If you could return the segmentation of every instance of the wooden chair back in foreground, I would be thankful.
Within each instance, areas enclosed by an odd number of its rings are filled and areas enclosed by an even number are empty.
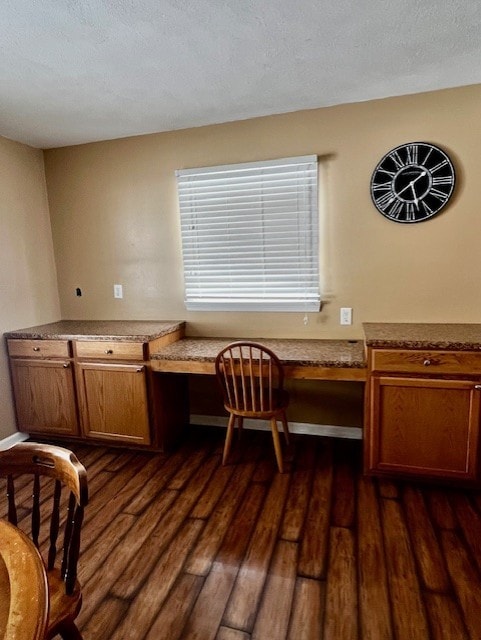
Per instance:
[[[248,341],[238,341],[230,344],[220,351],[216,358],[215,365],[216,375],[222,389],[224,400],[224,408],[230,413],[223,455],[223,464],[226,464],[231,447],[235,424],[241,432],[244,418],[260,419],[270,421],[275,453],[279,471],[283,473],[283,457],[277,425],[277,419],[281,420],[286,443],[289,444],[289,433],[286,412],[288,404],[288,393],[283,389],[284,378],[283,367],[277,356],[268,348],[256,342]]]
[[[63,447],[26,442],[0,452],[0,478],[6,478],[7,501],[0,499],[1,515],[28,534],[41,553],[46,564],[49,593],[49,613],[46,640],[59,634],[63,639],[82,640],[74,621],[80,611],[82,598],[80,586],[77,579],[77,563],[79,554],[81,529],[85,507],[88,501],[87,471],[73,453]]]

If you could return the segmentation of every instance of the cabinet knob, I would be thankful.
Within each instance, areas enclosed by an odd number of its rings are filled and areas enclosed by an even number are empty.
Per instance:
[[[113,350],[111,349],[107,349],[106,351],[105,349],[105,354],[113,354]]]
[[[68,367],[69,369],[69,363],[64,363],[63,366],[63,368],[67,369]]]
[[[423,362],[423,365],[426,366],[430,366],[431,364],[431,360],[427,359],[426,358]]]
[[[40,347],[36,346],[37,347],[33,347],[33,351],[36,352],[40,351]]]
[[[137,368],[136,372],[141,373],[143,372],[144,367],[141,367]],[[480,387],[481,389],[481,386]]]

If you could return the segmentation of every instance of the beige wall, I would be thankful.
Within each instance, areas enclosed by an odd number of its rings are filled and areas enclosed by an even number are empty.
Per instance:
[[[41,151],[0,137],[0,220],[1,224],[0,243],[0,332],[57,320],[60,314],[50,223],[47,202],[43,160]],[[16,431],[5,345],[2,340],[0,351],[0,440]]]
[[[45,151],[45,164],[63,318],[114,318],[187,319],[191,334],[237,336],[334,337],[360,337],[362,321],[480,322],[481,226],[479,203],[481,85],[471,87],[294,113],[220,125]],[[309,323],[304,327],[302,313],[227,313],[185,312],[183,301],[181,250],[174,169],[318,153],[325,176],[325,204],[321,217],[324,306],[319,314],[309,314]],[[459,179],[454,201],[443,213],[423,223],[405,226],[384,219],[370,201],[369,184],[373,168],[388,150],[401,143],[419,140],[439,144],[453,157]],[[354,326],[339,327],[339,307],[354,308]],[[124,285],[124,300],[114,300],[112,286],[116,282]],[[82,287],[83,297],[75,297],[75,287]]]
[[[1,284],[2,302],[0,321],[2,331],[64,318],[107,319],[187,319],[191,335],[318,337],[362,337],[362,321],[480,322],[481,222],[479,203],[481,85],[458,89],[268,117],[228,124],[44,151],[44,159],[58,282],[57,286],[41,152],[0,137]],[[325,193],[320,215],[323,307],[320,313],[310,315],[306,327],[302,313],[187,313],[183,304],[182,261],[174,169],[317,153],[325,180]],[[370,203],[369,182],[373,168],[387,151],[398,144],[417,140],[433,142],[449,152],[456,166],[458,181],[454,202],[442,213],[426,223],[402,226],[384,219]],[[296,420],[359,423],[361,396],[357,385],[333,387],[312,384],[293,389],[300,410]],[[0,439],[15,430],[4,344],[0,353]],[[210,381],[200,379],[192,385],[199,412],[208,410],[201,403]],[[338,326],[339,307],[354,307],[353,327]],[[114,300],[112,287],[115,282],[124,285],[124,300]],[[75,297],[75,287],[81,287],[83,296]]]

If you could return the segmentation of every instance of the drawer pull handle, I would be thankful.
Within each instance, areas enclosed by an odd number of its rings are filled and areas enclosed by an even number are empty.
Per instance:
[[[431,364],[431,360],[427,359],[426,358],[423,362],[423,365],[426,366],[430,366]]]
[[[69,363],[64,363],[63,366],[63,368],[67,369],[68,367],[69,369]]]
[[[33,350],[34,352],[38,352],[40,351],[40,347],[36,346],[34,348],[33,346]]]
[[[481,390],[481,385],[477,384],[479,385],[475,385],[474,388],[476,390]]]
[[[111,349],[107,349],[106,351],[105,349],[105,354],[113,354],[113,350]]]
[[[138,369],[137,367],[137,372],[140,373],[142,373],[144,368],[143,367],[139,367]],[[480,387],[481,389],[481,386]]]

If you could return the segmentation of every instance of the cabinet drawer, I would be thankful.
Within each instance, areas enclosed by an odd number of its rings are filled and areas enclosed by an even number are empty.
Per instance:
[[[89,358],[115,360],[144,360],[144,342],[96,341],[76,341],[75,346],[77,358]]]
[[[427,375],[438,374],[481,374],[481,352],[459,351],[439,351],[435,350],[429,351],[405,350],[373,349],[371,353],[371,367],[372,371],[392,373],[422,373]]]
[[[46,358],[66,358],[70,357],[70,348],[69,341],[63,340],[46,340],[10,339],[8,342],[8,352],[11,357],[23,357]]]

